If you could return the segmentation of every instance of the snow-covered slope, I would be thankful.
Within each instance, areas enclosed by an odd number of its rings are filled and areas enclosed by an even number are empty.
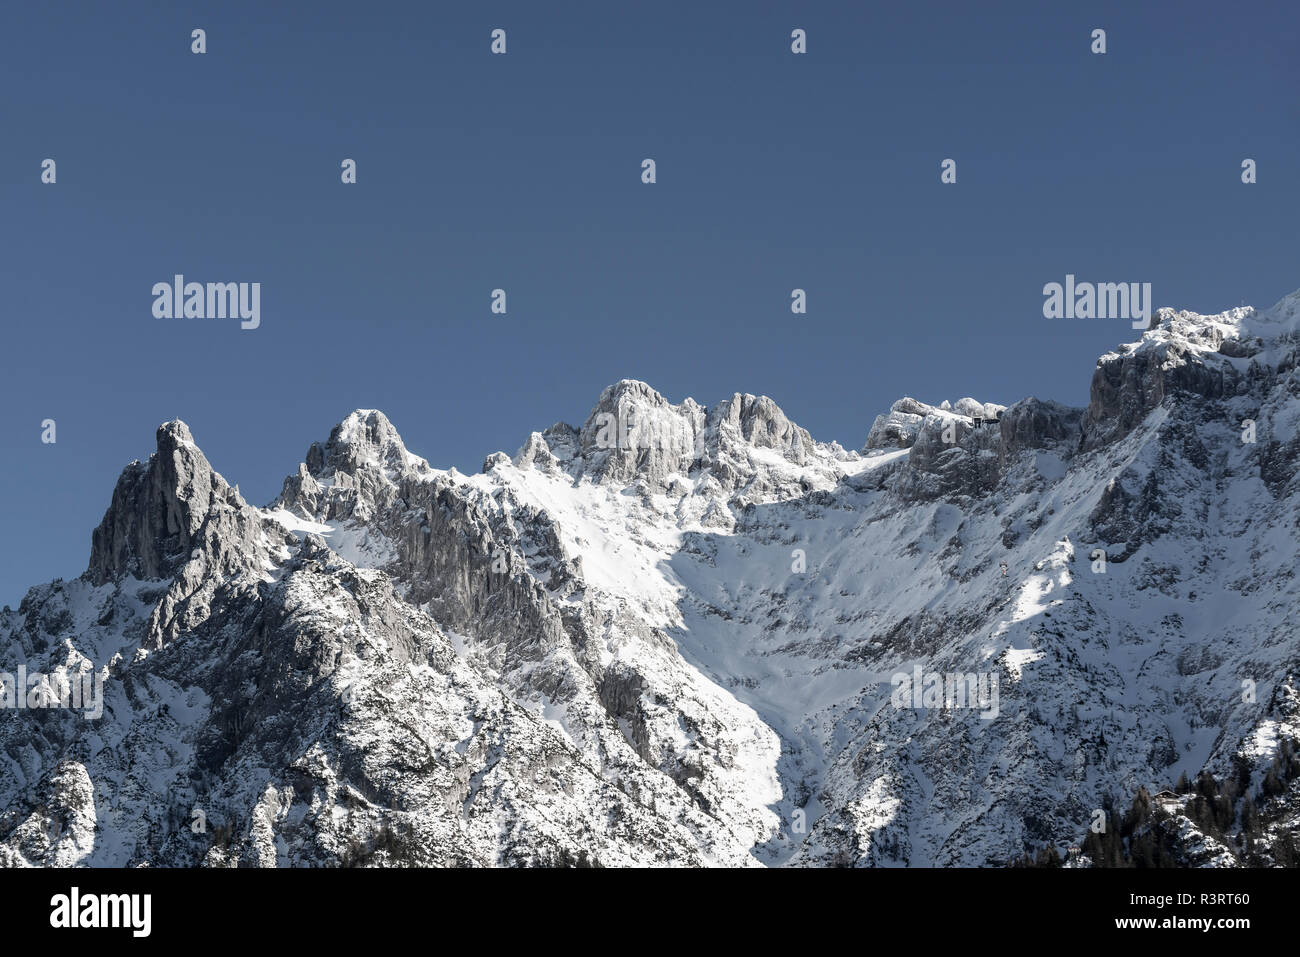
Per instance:
[[[122,473],[82,578],[33,588],[18,610],[0,613],[4,671],[83,671],[103,679],[104,716],[93,720],[66,709],[0,710],[0,864],[184,865],[439,864],[1001,865],[1038,846],[1080,843],[1098,807],[1205,769],[1222,775],[1248,761],[1258,785],[1283,740],[1299,735],[1300,638],[1294,634],[1300,455],[1299,293],[1264,313],[1244,308],[1209,317],[1163,309],[1144,338],[1099,359],[1086,410],[1028,398],[1009,407],[966,398],[933,406],[907,397],[876,418],[858,453],[815,440],[767,398],[737,394],[711,407],[671,403],[640,381],[609,386],[584,424],[533,432],[513,458],[497,452],[474,477],[436,469],[409,451],[382,412],[355,411],[312,448],[275,503],[256,509],[212,469],[182,422],[159,428],[156,454]],[[985,695],[963,707],[898,692],[900,675],[969,675]]]

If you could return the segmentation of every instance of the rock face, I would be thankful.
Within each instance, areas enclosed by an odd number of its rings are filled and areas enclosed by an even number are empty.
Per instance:
[[[1295,294],[1276,305],[1264,322],[1256,323],[1254,310],[1242,307],[1210,318],[1166,308],[1158,310],[1150,332],[1136,346],[1125,346],[1100,358],[1092,381],[1090,402],[1083,420],[1084,448],[1095,448],[1125,436],[1169,397],[1184,396],[1216,401],[1250,393],[1259,378],[1268,376],[1279,356],[1266,355],[1263,363],[1249,361],[1264,349],[1264,340],[1251,331],[1257,326],[1267,333],[1294,320]]]
[[[93,536],[91,558],[88,573],[94,584],[103,584],[122,574],[155,579],[169,577],[187,558],[206,515],[216,507],[243,508],[242,499],[212,469],[183,422],[173,421],[158,428],[157,451],[146,466],[135,462],[120,477],[108,512]]]
[[[1208,317],[1166,310],[1144,339],[1101,358],[1086,411],[1032,398],[1011,404],[901,400],[875,420],[860,453],[815,440],[768,398],[737,394],[707,408],[689,399],[673,405],[644,383],[625,380],[605,389],[585,422],[531,433],[515,456],[492,454],[475,477],[436,469],[410,451],[382,412],[358,410],[311,447],[275,502],[254,508],[212,469],[182,422],[161,426],[153,456],[123,471],[80,579],[34,587],[17,611],[0,611],[1,671],[72,675],[101,689],[102,715],[70,707],[0,709],[0,864],[196,866],[1004,864],[1043,844],[1079,844],[1096,807],[1141,785],[1153,793],[1201,770],[1233,773],[1258,789],[1283,740],[1300,736],[1296,634],[1300,380],[1295,357],[1300,295],[1263,314],[1243,309]],[[899,674],[975,678],[985,697],[943,699],[898,694]],[[1231,839],[1201,835],[1186,864],[1232,864],[1243,858]],[[1295,828],[1295,790],[1259,792],[1278,835]]]
[[[931,406],[906,396],[894,403],[888,413],[878,416],[873,424],[863,448],[864,453],[874,450],[900,448],[912,448],[924,428],[927,419],[934,425],[950,420],[962,420],[963,424],[973,426],[976,419],[989,423],[997,420],[1006,407],[991,403],[982,403],[970,398],[963,398],[954,405],[946,401],[937,406]]]
[[[1003,412],[999,425],[1000,446],[998,450],[1000,467],[1009,467],[1025,452],[1033,450],[1055,449],[1066,455],[1071,454],[1082,438],[1081,427],[1083,411],[1054,402],[1029,398],[1016,403]]]
[[[831,478],[850,455],[835,443],[825,444],[814,441],[807,431],[792,423],[770,398],[738,393],[707,410],[690,398],[675,407],[645,383],[625,379],[605,390],[580,430],[562,423],[542,434],[535,433],[513,461],[516,467],[539,461],[543,467],[560,468],[603,485],[636,485],[649,490],[664,491],[678,478],[702,472],[726,492],[746,491],[751,496],[779,493],[783,469],[766,467],[770,460],[780,460],[794,468],[811,469]]]

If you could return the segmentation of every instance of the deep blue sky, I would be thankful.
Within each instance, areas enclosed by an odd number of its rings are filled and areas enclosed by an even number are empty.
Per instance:
[[[905,393],[931,402],[968,395],[1008,404],[1030,394],[1083,405],[1096,355],[1134,337],[1123,320],[1044,320],[1041,286],[1065,278],[1152,282],[1156,303],[1213,312],[1243,302],[1266,307],[1300,285],[1297,233],[1300,165],[1295,3],[561,3],[128,3],[9,3],[0,23],[0,273],[6,293],[0,393],[0,601],[16,605],[29,584],[80,574],[119,470],[150,452],[158,423],[183,417],[217,469],[258,505],[270,500],[312,442],[354,407],[385,409],[412,448],[436,464],[474,472],[493,450],[515,451],[531,430],[584,419],[604,385],[627,376],[710,405],[735,391],[769,394],[817,437],[859,447],[875,415]],[[151,286],[178,271],[195,281],[261,281],[263,324],[153,319]],[[789,313],[791,288],[809,291],[809,315]],[[489,54],[491,28],[508,30],[508,55]],[[358,185],[338,182],[343,157],[359,161]],[[489,313],[492,288],[508,290],[508,316]],[[1240,184],[1242,158],[1258,160],[1259,184]],[[1089,53],[1092,28],[1108,30],[1108,54]],[[790,54],[792,28],[808,30],[809,53]],[[40,444],[42,419],[57,419],[58,445]],[[958,160],[958,184],[939,183],[943,158]],[[658,184],[639,182],[643,157],[657,159]],[[207,29],[208,53],[190,54],[192,28]],[[58,184],[40,184],[40,162],[57,159]]]

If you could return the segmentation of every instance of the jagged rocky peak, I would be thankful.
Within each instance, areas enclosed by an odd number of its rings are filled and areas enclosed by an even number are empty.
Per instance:
[[[1089,404],[1082,423],[1084,449],[1094,449],[1124,437],[1171,394],[1184,393],[1216,401],[1250,393],[1258,384],[1295,364],[1297,328],[1300,324],[1300,290],[1261,313],[1250,307],[1236,307],[1211,316],[1165,308],[1157,310],[1147,331],[1138,342],[1124,344],[1099,358],[1092,380]]]
[[[688,464],[732,445],[774,449],[798,462],[818,446],[807,431],[790,421],[776,402],[765,396],[736,393],[707,410],[690,397],[675,406],[643,381],[623,380],[605,389],[581,430],[577,432],[577,450],[585,456],[609,451],[615,440],[620,440],[615,449],[637,451],[652,449],[671,451]],[[548,444],[567,435],[558,425],[547,433]]]
[[[1277,336],[1284,335],[1294,335],[1300,332],[1300,289],[1286,296],[1268,310],[1254,317],[1248,324],[1256,331]]]
[[[520,468],[535,467],[547,472],[554,472],[573,462],[580,454],[580,432],[568,423],[558,422],[544,432],[534,431],[513,458],[501,452],[494,453],[485,460],[483,471],[488,473],[497,463],[510,462]]]
[[[1200,352],[1218,353],[1236,358],[1253,355],[1280,342],[1293,341],[1300,327],[1300,289],[1284,297],[1267,310],[1260,311],[1248,306],[1235,307],[1216,314],[1203,315],[1186,310],[1177,310],[1166,307],[1157,310],[1150,327],[1138,342],[1122,345],[1115,350],[1116,355],[1144,351],[1157,351],[1181,353]],[[1262,361],[1268,362],[1271,357],[1265,356]]]
[[[904,449],[913,447],[928,416],[940,420],[958,416],[973,424],[977,418],[986,421],[997,420],[1006,407],[995,403],[983,403],[968,397],[960,399],[954,404],[946,400],[935,407],[907,396],[891,404],[889,412],[876,417],[862,449],[863,453],[888,449]]]
[[[673,405],[653,388],[641,381],[625,379],[606,388],[577,434],[577,449],[584,457],[599,461],[610,478],[630,478],[643,454],[648,453],[643,464],[653,471],[686,471],[702,449],[705,409],[689,397],[679,405]]]
[[[628,483],[639,478],[658,484],[670,475],[689,472],[704,448],[705,409],[690,398],[675,406],[643,381],[624,379],[604,389],[581,429],[560,421],[541,433],[533,432],[511,461],[501,452],[488,457],[483,466],[486,472],[506,460],[521,468],[531,467],[550,472],[562,469],[577,477],[587,475],[599,482]]]
[[[350,414],[332,429],[326,443],[313,443],[307,454],[305,465],[312,476],[325,477],[338,471],[353,474],[366,467],[399,472],[409,468],[418,468],[424,462],[408,452],[400,435],[386,416],[378,410],[357,410]]]
[[[899,463],[892,488],[908,501],[931,500],[952,495],[980,495],[993,489],[1021,453],[1030,450],[1052,450],[1061,458],[1069,458],[1078,447],[1083,410],[1031,397],[1008,407],[967,398],[932,406],[908,397],[894,403],[888,414],[877,416],[863,449],[864,454],[901,449],[909,450],[905,459]]]
[[[587,476],[600,483],[623,484],[639,482],[662,489],[676,477],[705,469],[726,488],[733,490],[757,481],[758,486],[775,488],[783,483],[770,474],[773,465],[783,462],[791,468],[814,466],[830,474],[836,462],[855,457],[835,443],[817,443],[806,430],[793,423],[772,399],[738,392],[708,409],[689,397],[676,406],[644,382],[626,379],[605,388],[580,430],[561,422],[542,433],[533,433],[512,461],[517,466],[551,471],[562,469],[576,477]],[[499,454],[485,461],[485,471],[507,459]]]
[[[380,505],[397,493],[398,486],[408,480],[423,480],[434,474],[426,460],[409,452],[396,428],[382,412],[375,410],[357,410],[348,415],[332,429],[326,442],[313,442],[295,475],[286,478],[281,494],[274,504],[297,514],[332,519],[366,519]]]
[[[744,442],[753,447],[775,449],[797,463],[803,464],[818,445],[807,431],[790,421],[779,406],[769,397],[737,393],[710,410],[708,421],[710,429],[716,429],[720,444]]]
[[[147,463],[133,462],[120,475],[108,510],[92,537],[92,549],[87,574],[97,586],[126,574],[145,579],[169,578],[189,557],[199,531],[210,514],[223,507],[238,509],[246,507],[239,495],[210,465],[184,422],[175,419],[160,426],[156,436],[157,448]]]
[[[790,420],[776,403],[768,397],[737,393],[712,408],[708,413],[704,439],[705,451],[701,461],[724,489],[738,491],[731,501],[733,507],[803,495],[815,488],[831,488],[844,475],[844,462],[858,459],[857,453],[846,452],[838,443],[816,442],[807,431]]]

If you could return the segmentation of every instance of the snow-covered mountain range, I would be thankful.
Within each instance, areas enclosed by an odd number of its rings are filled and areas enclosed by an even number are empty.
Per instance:
[[[768,398],[737,394],[714,405],[672,404],[644,383],[624,380],[604,390],[586,423],[531,433],[515,457],[495,453],[476,476],[438,470],[410,451],[382,412],[355,411],[314,446],[268,507],[253,507],[211,466],[182,421],[159,427],[156,453],[122,472],[80,578],[33,587],[18,609],[0,612],[0,669],[11,675],[84,673],[102,686],[101,717],[66,708],[0,709],[0,865],[1004,865],[1036,847],[1080,845],[1100,809],[1206,771],[1260,788],[1285,741],[1300,737],[1300,590],[1295,573],[1300,542],[1300,292],[1262,313],[1246,307],[1211,316],[1161,309],[1141,340],[1099,358],[1086,409],[1029,398],[1008,407],[968,399],[931,405],[906,397],[876,418],[858,452],[815,440]],[[899,676],[969,675],[986,694],[961,708],[901,689]],[[1297,831],[1297,789],[1257,798],[1271,809],[1264,847]],[[1188,833],[1185,863],[1237,863],[1233,838]]]

